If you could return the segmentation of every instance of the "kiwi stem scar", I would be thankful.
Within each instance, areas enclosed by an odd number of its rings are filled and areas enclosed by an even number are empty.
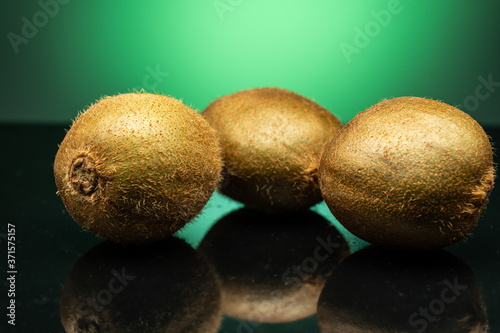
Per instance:
[[[88,196],[95,192],[98,184],[98,179],[99,177],[95,167],[95,161],[91,157],[84,155],[80,155],[74,159],[70,168],[69,173],[69,178],[74,189],[80,194]]]

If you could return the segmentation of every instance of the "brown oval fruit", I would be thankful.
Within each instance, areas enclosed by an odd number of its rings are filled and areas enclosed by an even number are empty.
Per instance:
[[[71,216],[83,227],[102,237],[121,242],[142,243],[162,239],[178,230],[201,211],[219,182],[222,165],[220,149],[216,133],[198,113],[177,100],[166,96],[144,93],[131,93],[103,98],[78,117],[60,145],[54,164],[55,181],[62,199]]]
[[[343,125],[330,112],[307,98],[283,89],[273,88],[257,88],[238,92],[218,99],[209,105],[202,114],[219,133],[223,150],[226,180],[221,189],[222,193],[231,198],[258,209],[269,211],[290,211],[303,209],[322,201],[317,178],[319,159],[325,146],[336,134]]]
[[[494,183],[495,172],[492,156],[492,148],[488,137],[480,125],[467,114],[445,103],[419,97],[401,97],[380,102],[354,117],[328,146],[323,154],[320,166],[320,182],[323,198],[333,214],[349,231],[368,242],[390,248],[416,250],[428,250],[443,247],[465,238],[477,223]]]

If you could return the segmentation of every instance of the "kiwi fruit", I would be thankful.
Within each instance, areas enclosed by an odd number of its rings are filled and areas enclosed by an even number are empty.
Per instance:
[[[400,97],[383,101],[356,115],[326,147],[320,163],[320,186],[324,200],[335,217],[353,234],[370,243],[389,248],[407,250],[430,250],[444,247],[465,238],[476,225],[494,184],[495,172],[492,148],[488,137],[482,128],[472,117],[458,109],[439,101],[416,97]]]
[[[163,95],[144,93],[127,93],[103,98],[91,106],[76,119],[60,145],[54,163],[55,181],[60,195],[71,216],[84,228],[100,236],[114,241],[128,243],[144,243],[162,239],[176,232],[201,211],[220,181],[222,168],[221,151],[216,133],[201,115],[178,100]]]
[[[480,286],[474,273],[468,265],[455,256],[443,250],[413,253],[404,251],[392,251],[378,247],[370,246],[351,255],[332,273],[325,285],[318,302],[317,317],[321,333],[352,332],[361,333],[388,332],[471,333],[488,332],[487,312],[481,295]]]
[[[324,147],[336,134],[342,126],[338,119],[328,111],[311,100],[287,90],[276,88],[256,88],[241,91],[219,98],[210,104],[202,113],[205,118],[219,134],[223,151],[224,169],[225,180],[220,190],[222,194],[251,207],[271,212],[297,211],[322,201],[318,183],[318,164]]]
[[[212,227],[199,245],[198,249],[214,267],[221,281],[222,303],[222,311],[225,315],[243,320],[264,323],[278,323],[294,321],[313,315],[316,311],[316,307],[319,295],[328,277],[338,264],[351,253],[347,243],[337,230],[323,217],[309,210],[285,214],[271,214],[247,208],[243,208],[226,215]]]
[[[83,255],[72,267],[63,285],[60,301],[60,318],[67,333],[91,333],[100,332],[115,333],[131,332],[164,333],[168,332],[175,333],[186,332],[213,333],[217,332],[221,318],[221,297],[218,279],[213,269],[204,258],[184,241],[173,237],[150,244],[137,245],[131,244],[122,244],[109,241],[102,242]]]

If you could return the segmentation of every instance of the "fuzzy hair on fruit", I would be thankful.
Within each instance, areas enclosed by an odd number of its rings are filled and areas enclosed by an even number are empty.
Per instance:
[[[201,113],[219,134],[223,151],[225,182],[221,189],[222,194],[254,208],[270,212],[282,212],[302,210],[322,200],[318,182],[318,165],[324,147],[335,136],[342,126],[339,120],[327,110],[311,100],[290,91],[278,88],[255,88],[241,91],[218,98]]]
[[[360,113],[348,122],[326,149],[320,162],[320,184],[323,198],[333,214],[349,231],[368,242],[390,248],[414,250],[430,250],[446,246],[465,238],[473,229],[486,205],[488,196],[494,185],[495,171],[491,142],[483,129],[472,117],[458,109],[445,103],[425,98],[413,97],[400,97],[383,101]]]
[[[165,238],[181,228],[201,211],[220,181],[222,165],[220,146],[216,133],[201,115],[176,99],[162,95],[145,93],[128,93],[103,98],[91,106],[75,120],[59,147],[54,164],[55,179],[59,194],[71,216],[84,228],[102,237],[119,242],[132,243],[150,242]]]

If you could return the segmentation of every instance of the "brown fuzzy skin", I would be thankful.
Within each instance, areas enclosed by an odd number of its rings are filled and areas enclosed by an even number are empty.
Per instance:
[[[221,297],[219,281],[212,267],[196,251],[183,241],[174,237],[170,237],[165,240],[145,245],[128,245],[114,243],[107,241],[99,244],[83,255],[72,268],[63,286],[60,302],[60,313],[61,321],[67,333],[94,333],[98,332],[115,333],[131,332],[136,333],[217,333],[221,318]]]
[[[494,183],[495,172],[491,145],[488,137],[480,125],[467,114],[445,103],[419,97],[401,97],[380,102],[354,117],[328,146],[323,154],[320,166],[320,182],[323,198],[333,214],[349,231],[368,242],[389,248],[411,250],[429,250],[444,247],[465,238],[477,223]]]
[[[104,238],[127,243],[144,243],[162,239],[176,232],[201,211],[220,181],[222,164],[220,147],[216,133],[198,113],[177,100],[166,96],[144,93],[130,93],[103,98],[78,117],[61,144],[55,159],[54,170],[56,184],[62,199],[71,216],[84,228]]]
[[[307,98],[286,90],[277,88],[257,88],[238,92],[218,99],[209,105],[202,114],[217,131],[221,139],[226,176],[228,180],[222,187],[221,191],[224,195],[255,208],[271,212],[284,212],[304,209],[322,200],[317,178],[319,159],[326,144],[335,136],[343,125],[330,112]]]

